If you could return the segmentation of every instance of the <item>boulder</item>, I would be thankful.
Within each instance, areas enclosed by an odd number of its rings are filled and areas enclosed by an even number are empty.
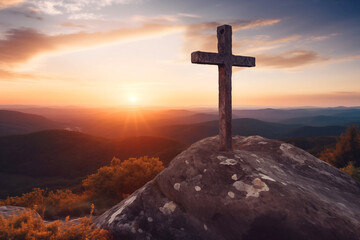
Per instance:
[[[28,208],[15,206],[6,205],[4,206],[0,206],[0,216],[1,216],[6,219],[10,217],[11,216],[16,216],[21,214],[25,212],[31,212],[34,216],[35,217],[41,219],[40,215],[34,211]]]
[[[360,184],[346,174],[300,149],[289,144],[256,136],[247,137],[233,136],[233,152],[219,152],[219,137],[211,137],[197,142],[173,159],[169,167],[144,186],[97,218],[96,225],[113,233],[115,239],[204,239],[211,240],[232,239],[253,240],[257,239],[316,240],[320,239],[333,240],[337,239],[356,240],[360,239]]]

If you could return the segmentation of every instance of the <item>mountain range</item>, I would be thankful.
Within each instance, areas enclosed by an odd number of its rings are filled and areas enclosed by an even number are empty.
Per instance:
[[[217,134],[216,127],[217,114],[216,109],[203,109],[200,113],[196,109],[188,110],[174,109],[170,110],[148,109],[94,109],[72,108],[39,108],[31,107],[20,112],[0,110],[0,135],[23,134],[48,129],[66,129],[109,138],[115,138],[135,136],[161,136],[191,143],[194,139]],[[247,135],[258,134],[271,138],[325,136],[339,135],[347,125],[360,123],[360,108],[351,108],[340,107],[336,108],[283,109],[233,110],[233,125],[235,134]],[[187,136],[183,136],[183,132],[187,132]]]
[[[167,165],[171,159],[189,145],[201,139],[218,134],[217,113],[215,109],[189,110],[175,109],[171,110],[157,109],[93,109],[71,108],[42,108],[33,106],[32,108],[0,110],[0,198],[29,191],[34,187],[42,187],[53,188],[77,186],[86,175],[93,173],[96,169],[109,163],[114,156],[122,159],[147,155],[158,157]],[[320,153],[326,145],[334,145],[338,136],[345,130],[347,125],[360,123],[360,108],[337,108],[285,109],[234,110],[233,129],[233,134],[246,136],[253,135],[259,135],[269,138],[282,139],[303,148],[315,155]]]
[[[131,137],[123,139],[108,139],[101,137],[97,137],[77,132],[64,130],[48,130],[29,134],[4,136],[0,137],[0,198],[3,197],[29,191],[34,187],[43,187],[56,188],[75,185],[80,183],[85,176],[94,172],[99,168],[110,163],[114,156],[122,160],[132,157],[148,156],[158,157],[166,166],[173,157],[186,148],[186,145],[176,141],[157,137]]]
[[[0,110],[0,136],[2,135],[21,134],[39,131],[49,129],[60,129],[64,127],[62,124],[56,122],[49,119],[45,117],[33,114],[24,113],[16,111],[6,110]]]

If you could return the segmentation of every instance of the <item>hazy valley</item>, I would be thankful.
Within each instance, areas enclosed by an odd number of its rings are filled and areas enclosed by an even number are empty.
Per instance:
[[[126,109],[121,111],[113,109],[42,108],[37,106],[32,108],[0,110],[0,197],[4,198],[9,195],[16,195],[29,191],[35,187],[55,189],[61,187],[76,187],[86,175],[93,173],[100,167],[110,163],[113,157],[124,159],[131,157],[149,156],[159,157],[166,167],[173,157],[191,144],[201,139],[219,134],[216,109],[182,110]],[[360,123],[360,108],[313,108],[311,109],[271,109],[249,110],[234,110],[233,129],[233,134],[242,136],[259,135],[267,138],[280,139],[289,142],[306,150],[315,155],[319,154],[327,146],[334,145],[339,135],[345,130],[347,125]]]

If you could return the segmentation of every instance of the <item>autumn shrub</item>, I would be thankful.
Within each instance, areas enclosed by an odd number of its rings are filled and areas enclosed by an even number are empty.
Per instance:
[[[61,217],[71,216],[74,217],[86,215],[89,211],[91,204],[95,203],[96,208],[95,213],[99,214],[120,201],[152,179],[160,172],[164,169],[162,162],[158,158],[142,157],[138,158],[132,158],[122,161],[114,157],[109,166],[105,166],[101,168],[94,174],[90,175],[83,181],[82,186],[84,191],[79,193],[75,193],[67,189],[63,190],[49,191],[35,187],[32,192],[22,194],[22,196],[10,197],[4,200],[0,200],[0,205],[9,205],[26,207],[36,210],[44,219],[57,219]]]
[[[76,223],[66,218],[65,221],[55,221],[50,223],[46,223],[41,219],[35,216],[33,210],[21,212],[17,215],[13,215],[6,219],[0,215],[0,240],[72,240],[106,240],[111,238],[109,232],[105,231],[107,230],[93,228],[92,224],[91,217],[84,217],[79,219]]]
[[[347,128],[345,132],[341,135],[339,140],[337,142],[335,147],[326,148],[321,154],[319,158],[325,161],[338,168],[343,168],[347,166],[351,161],[355,167],[360,167],[360,132],[357,126],[353,125]]]
[[[356,168],[353,163],[354,162],[350,162],[345,168],[341,168],[341,170],[348,174],[358,181],[360,182],[360,167]]]
[[[122,161],[116,158],[113,158],[109,166],[105,166],[101,168],[94,174],[90,175],[85,179],[83,181],[82,186],[84,187],[86,195],[93,196],[94,201],[99,200],[111,202],[118,202],[142,186],[153,178],[164,169],[163,164],[158,158],[152,158],[144,156],[146,157],[132,158]]]
[[[323,152],[321,152],[319,158],[340,169],[351,176],[356,180],[360,181],[360,132],[356,124],[348,127],[344,133],[340,137],[335,146],[326,148]]]
[[[22,194],[22,196],[21,197],[17,196],[13,197],[8,197],[4,200],[0,200],[0,206],[6,205],[19,206],[30,208],[36,210],[42,216],[45,210],[45,205],[46,191],[42,189],[38,188],[34,188],[32,192]]]
[[[91,203],[87,201],[88,197],[83,194],[75,194],[70,190],[67,189],[65,190],[47,191],[39,188],[35,188],[32,192],[26,193],[19,197],[9,197],[4,200],[0,200],[0,206],[5,205],[20,206],[30,208],[38,212],[43,218],[50,219],[54,219],[67,216],[69,215],[74,216],[79,216],[84,215],[88,213],[91,205]]]

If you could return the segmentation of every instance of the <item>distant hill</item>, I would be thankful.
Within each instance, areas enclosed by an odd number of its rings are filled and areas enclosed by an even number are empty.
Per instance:
[[[282,121],[293,118],[299,118],[319,116],[335,116],[339,117],[344,116],[355,116],[360,117],[360,109],[357,107],[352,108],[340,107],[333,108],[309,108],[287,109],[272,109],[272,108],[252,110],[233,110],[233,115],[239,118],[253,118],[266,121],[271,121],[275,122]]]
[[[214,114],[199,113],[195,113],[187,111],[168,111],[152,112],[129,111],[117,113],[107,114],[99,116],[96,120],[92,119],[88,119],[79,124],[81,131],[88,134],[110,138],[114,138],[134,136],[141,136],[146,135],[151,136],[155,136],[159,135],[158,130],[162,128],[160,127],[167,126],[189,124],[193,124],[212,120],[216,120],[218,116]]]
[[[317,157],[319,157],[319,154],[327,147],[334,147],[339,138],[340,137],[330,136],[322,136],[318,137],[298,137],[282,139],[281,140],[285,142],[289,143],[302,149],[308,152]]]
[[[134,137],[117,140],[111,140],[100,137],[96,137],[81,133],[63,130],[52,130],[23,135],[16,135],[0,137],[0,197],[4,197],[8,194],[15,194],[31,190],[34,186],[51,187],[58,187],[76,184],[85,176],[95,171],[100,167],[109,163],[114,156],[122,159],[126,159],[130,157],[149,156],[159,157],[167,165],[171,159],[185,148],[185,145],[176,141],[157,137]],[[15,181],[18,186],[25,186],[22,188],[13,187]]]
[[[184,124],[190,124],[203,122],[207,121],[218,120],[218,116],[217,114],[201,113],[194,113],[189,115],[183,116],[174,117],[161,119],[159,121],[160,124],[165,125]]]
[[[33,132],[50,129],[58,129],[64,128],[62,124],[52,121],[44,117],[37,115],[25,113],[14,111],[4,110],[0,110],[0,136],[7,135],[17,134],[21,134]]]
[[[255,119],[242,118],[244,119],[233,119],[232,123],[233,133],[235,135],[247,136],[254,135],[260,135],[264,137],[271,138],[280,138],[287,135],[286,133],[301,126],[299,125],[295,125],[275,123],[262,121]],[[218,121],[210,121],[201,123],[184,125],[178,125],[163,127],[159,127],[157,131],[161,136],[174,139],[188,143],[192,143],[203,138],[216,135],[218,134]]]
[[[216,108],[208,109],[192,109],[188,110],[178,109],[131,108],[77,108],[73,107],[53,108],[43,108],[34,106],[30,108],[21,108],[22,112],[38,114],[52,120],[66,124],[67,129],[79,131],[92,135],[110,138],[114,138],[134,136],[158,136],[169,137],[183,134],[175,129],[179,126],[184,126],[186,131],[192,134],[191,130],[197,124],[194,135],[206,136],[218,133],[206,122],[218,120],[218,112]],[[360,123],[360,107],[336,107],[334,108],[309,108],[287,109],[271,109],[273,108],[250,110],[245,110],[233,109],[233,119],[256,119],[265,122],[284,124],[297,125],[294,127],[307,126],[319,127],[332,126],[345,126],[354,123]],[[288,137],[282,133],[288,128],[276,125],[281,128],[279,133],[275,132],[271,133],[271,129],[264,129],[261,131],[252,130],[252,127],[240,128],[239,133],[247,134],[247,132],[262,134],[264,131],[267,137]],[[200,139],[190,135],[190,139]],[[253,124],[245,121],[245,124]],[[269,127],[275,127],[272,125],[266,125]],[[192,140],[185,140],[192,143]],[[204,132],[204,134],[199,134],[199,132]],[[186,125],[195,125],[193,126],[185,126]],[[262,122],[259,126],[263,126]],[[206,133],[209,129],[210,133]]]
[[[318,127],[304,126],[295,129],[286,133],[284,136],[289,137],[307,137],[326,136],[338,136],[343,132],[345,131],[346,127],[347,126],[334,126]]]
[[[318,127],[304,126],[300,124],[289,124],[270,122],[262,121],[255,119],[243,118],[241,119],[233,119],[232,124],[234,135],[248,136],[253,135],[259,135],[267,138],[278,139],[282,138],[301,137],[330,136],[339,136],[346,128],[346,126],[336,126]],[[200,123],[183,125],[166,126],[160,127],[156,131],[160,136],[174,139],[188,143],[192,143],[203,138],[216,135],[218,134],[218,121],[209,121]]]
[[[292,124],[300,124],[310,126],[332,126],[337,125],[344,126],[359,123],[360,121],[360,113],[358,117],[357,115],[358,115],[357,111],[356,113],[347,113],[331,116],[324,116],[324,115],[309,117],[293,118],[282,121],[279,123]]]

